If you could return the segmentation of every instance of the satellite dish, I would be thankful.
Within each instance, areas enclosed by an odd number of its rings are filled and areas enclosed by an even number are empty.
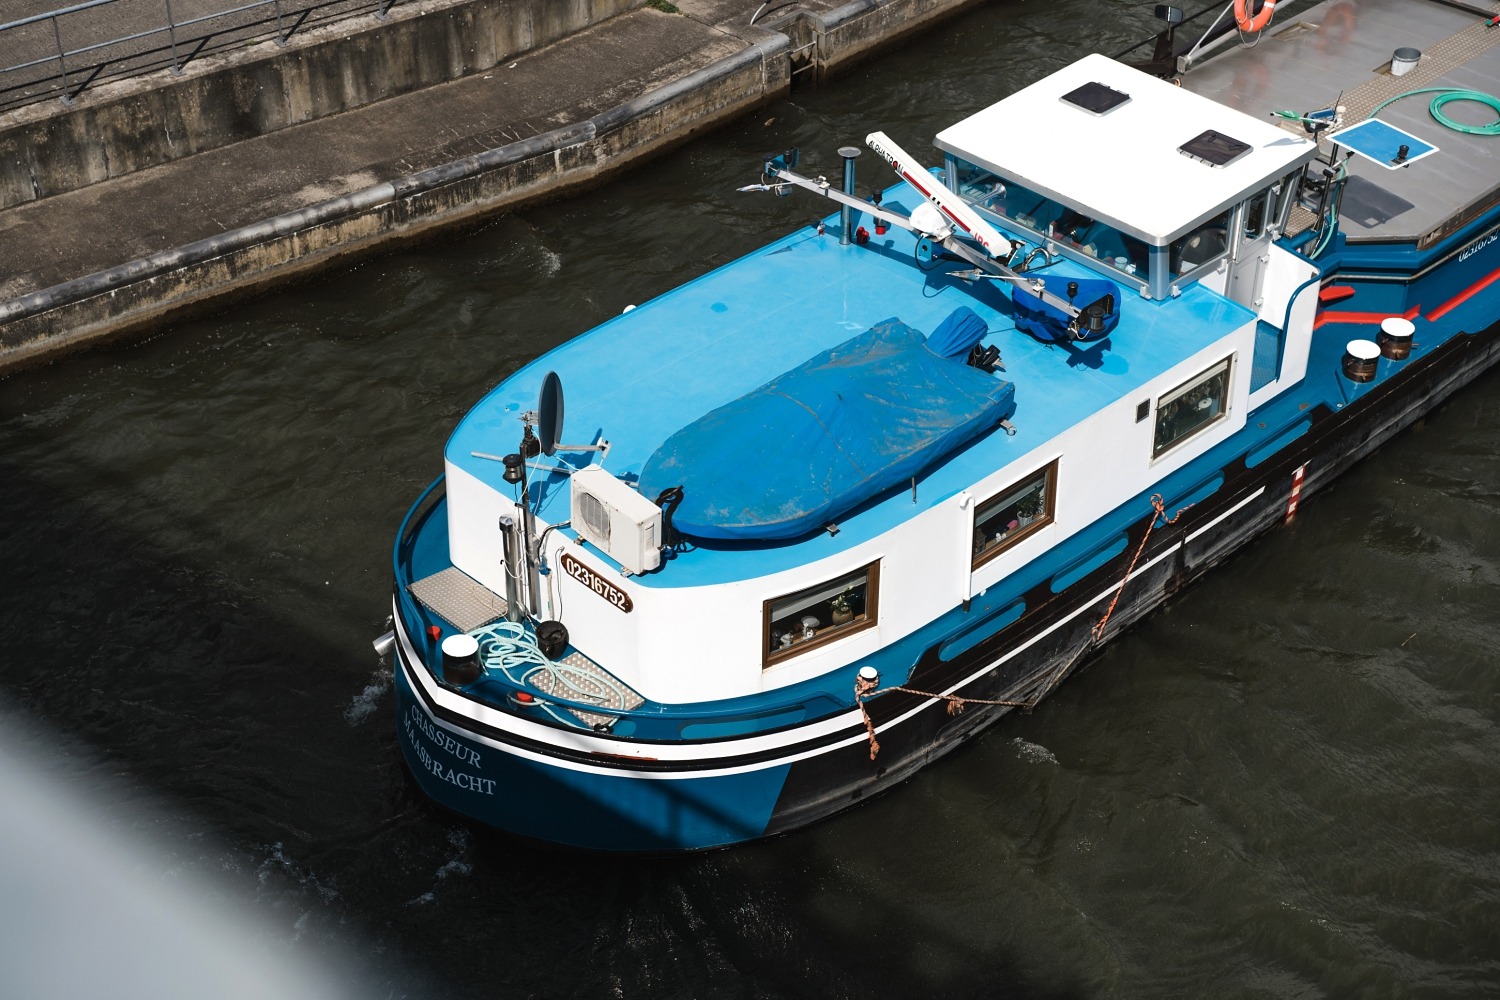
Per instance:
[[[538,411],[538,433],[542,451],[550,457],[557,452],[559,438],[562,432],[564,416],[564,401],[561,383],[557,373],[549,371],[544,378],[539,396]]]

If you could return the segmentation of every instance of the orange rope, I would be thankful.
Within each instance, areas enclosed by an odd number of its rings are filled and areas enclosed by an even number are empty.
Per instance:
[[[1163,497],[1159,494],[1153,494],[1150,501],[1155,512],[1123,578],[1105,614],[1091,630],[1091,640],[1097,643],[1102,637],[1105,626],[1110,618],[1159,519],[1165,524],[1174,524],[1184,512],[1193,505],[1187,505],[1170,518],[1166,518]]]
[[[1030,709],[1036,703],[1005,700],[966,698],[955,695],[946,695],[913,689],[902,685],[880,689],[878,693],[901,692],[946,701],[947,714],[955,716],[961,714],[969,704],[995,705]],[[872,720],[864,706],[865,697],[877,692],[878,682],[857,677],[855,683],[855,697],[860,708],[870,743],[870,759],[875,761],[879,748]]]
[[[1091,628],[1089,642],[1071,659],[1063,664],[1036,692],[1033,698],[1025,702],[1017,701],[970,698],[922,691],[901,686],[879,689],[878,681],[871,681],[861,677],[855,678],[855,698],[862,715],[870,746],[869,759],[874,762],[880,749],[872,720],[865,706],[866,698],[878,693],[902,692],[929,698],[945,700],[948,714],[955,716],[962,713],[969,703],[1033,709],[1043,696],[1062,679],[1092,646],[1098,643],[1109,620],[1159,520],[1165,525],[1175,524],[1192,503],[1180,509],[1170,519],[1165,515],[1164,500],[1160,494],[1153,494],[1150,501],[1154,510],[1150,523],[1108,608],[1098,623]]]

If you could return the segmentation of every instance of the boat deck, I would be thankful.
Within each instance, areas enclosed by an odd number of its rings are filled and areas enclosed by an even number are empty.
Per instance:
[[[638,586],[683,587],[751,578],[808,563],[879,535],[1039,447],[1079,421],[1122,398],[1255,318],[1248,310],[1194,284],[1169,303],[1150,302],[1123,288],[1121,322],[1107,339],[1087,345],[1043,344],[1013,329],[1007,288],[993,281],[970,285],[934,270],[924,277],[914,259],[914,238],[900,229],[872,237],[868,246],[840,245],[836,216],[824,235],[808,228],[620,316],[541,358],[506,380],[465,418],[447,444],[448,461],[509,496],[499,462],[474,456],[514,450],[521,412],[534,408],[544,372],[557,370],[566,393],[565,441],[585,444],[600,434],[612,443],[604,466],[617,475],[639,472],[650,455],[673,431],[893,315],[928,334],[957,306],[968,305],[990,325],[986,342],[1001,347],[1005,377],[1016,385],[1015,436],[996,429],[940,461],[918,480],[916,492],[901,490],[839,519],[839,532],[787,542],[704,544],[678,557],[668,571],[637,578]],[[552,523],[568,520],[566,477],[538,472],[532,482],[541,518]],[[904,183],[887,191],[885,205],[904,214],[917,200]],[[1099,276],[1072,262],[1058,260],[1045,273],[1081,277]]]
[[[1253,48],[1239,48],[1210,57],[1183,76],[1182,87],[1262,119],[1277,109],[1304,112],[1341,103],[1346,107],[1344,127],[1363,121],[1383,101],[1414,90],[1446,86],[1500,96],[1500,27],[1487,28],[1480,16],[1431,0],[1330,0],[1278,25]],[[1422,248],[1453,231],[1500,198],[1500,139],[1454,131],[1435,121],[1428,110],[1433,94],[1422,94],[1398,101],[1379,112],[1380,119],[1437,146],[1439,152],[1406,168],[1388,169],[1357,155],[1352,158],[1340,213],[1348,242],[1413,242]],[[1496,116],[1481,104],[1454,100],[1443,107],[1446,117],[1468,125],[1487,125]],[[1423,54],[1417,65],[1401,77],[1390,74],[1391,55],[1400,47],[1416,48]],[[1315,218],[1302,211],[1294,217],[1293,232],[1308,228]],[[1479,0],[1472,5],[1500,13],[1500,2]]]

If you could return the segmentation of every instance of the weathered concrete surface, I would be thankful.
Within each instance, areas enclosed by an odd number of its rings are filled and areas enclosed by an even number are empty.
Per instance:
[[[679,16],[641,7],[487,72],[303,124],[0,212],[0,368],[15,368],[101,338],[156,328],[166,321],[383,243],[521,204],[584,183],[787,91],[799,60],[824,49],[835,64],[853,57],[819,33],[838,30],[859,53],[977,0],[865,0],[841,5],[805,0],[778,20],[750,25],[745,4],[731,0],[681,0]],[[819,62],[800,62],[819,74]]]
[[[0,115],[0,209],[72,190],[480,72],[642,5],[645,0],[424,0],[420,4],[396,6],[383,24],[370,14],[296,35],[284,48],[269,40],[242,51],[218,54],[190,62],[179,77],[166,70],[85,90],[71,108],[50,100]]]

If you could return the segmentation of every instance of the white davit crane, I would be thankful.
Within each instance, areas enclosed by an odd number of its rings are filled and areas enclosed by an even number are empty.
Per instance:
[[[1012,242],[985,221],[960,197],[938,183],[932,175],[883,132],[877,130],[866,137],[866,144],[892,167],[895,172],[939,211],[945,220],[966,234],[987,251],[992,258],[1003,262],[1008,259],[1014,248]]]
[[[1048,290],[1044,282],[1011,267],[1010,262],[1024,244],[1009,239],[980,216],[961,196],[947,189],[884,133],[877,131],[867,136],[866,142],[906,183],[923,196],[925,202],[907,217],[854,195],[852,170],[845,170],[846,189],[841,191],[825,177],[809,178],[793,172],[799,154],[795,148],[764,160],[760,183],[740,187],[739,191],[770,191],[779,195],[789,193],[788,186],[804,189],[914,233],[974,266],[972,271],[953,272],[951,276],[970,281],[982,278],[998,279],[1024,285],[1033,294],[1077,323],[1081,310],[1070,301]],[[850,158],[858,152],[852,147],[840,154]]]

